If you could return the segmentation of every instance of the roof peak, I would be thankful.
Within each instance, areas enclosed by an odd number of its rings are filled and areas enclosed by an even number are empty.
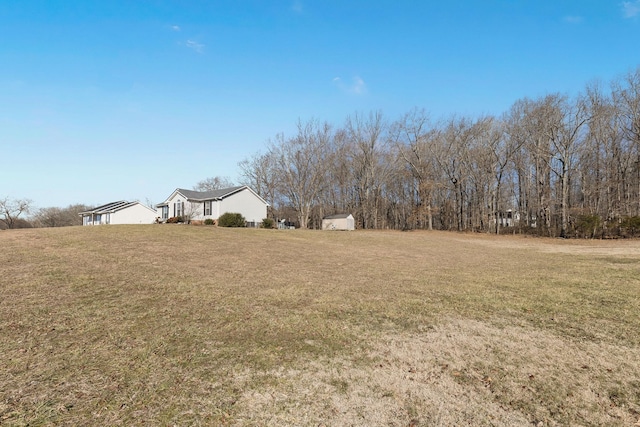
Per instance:
[[[179,188],[176,190],[186,197],[187,199],[200,200],[216,199],[224,197],[240,190],[247,187],[243,185],[241,186],[237,186],[206,191],[189,190],[187,189]]]

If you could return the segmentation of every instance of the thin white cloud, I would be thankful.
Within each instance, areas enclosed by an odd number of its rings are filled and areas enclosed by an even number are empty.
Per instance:
[[[297,13],[303,13],[303,5],[301,1],[299,0],[294,0],[291,7],[292,10]]]
[[[356,76],[351,87],[351,91],[356,94],[360,95],[366,93],[367,89],[366,85],[363,79],[358,76]]]
[[[181,30],[180,26],[176,25],[173,25],[170,27],[172,31],[176,31],[177,32],[181,31]]]
[[[633,1],[626,1],[622,2],[622,8],[623,14],[625,18],[633,18],[639,15],[640,13],[640,0],[637,0]]]
[[[192,40],[187,40],[186,45],[189,48],[193,50],[198,53],[203,53],[205,45]]]
[[[579,24],[583,22],[584,20],[585,19],[581,16],[565,16],[564,21],[571,24]]]
[[[367,88],[366,84],[362,78],[358,76],[355,76],[350,83],[346,83],[339,77],[335,77],[332,81],[334,85],[344,92],[356,95],[363,95],[367,93]]]

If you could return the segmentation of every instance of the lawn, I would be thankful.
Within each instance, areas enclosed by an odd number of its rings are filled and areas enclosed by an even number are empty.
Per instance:
[[[70,425],[387,426],[552,426],[556,425],[629,426],[640,422],[640,240],[586,241],[432,232],[341,232],[256,230],[177,225],[81,227],[0,231],[0,426]]]

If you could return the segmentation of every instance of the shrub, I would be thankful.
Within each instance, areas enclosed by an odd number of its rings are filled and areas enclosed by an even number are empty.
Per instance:
[[[166,220],[166,223],[171,224],[173,224],[183,222],[183,221],[182,217],[178,216],[176,217],[171,217]]]
[[[218,220],[218,225],[222,227],[246,227],[246,221],[244,217],[239,213],[235,213],[227,212],[220,216]]]
[[[274,220],[270,218],[265,218],[263,220],[262,219],[261,228],[269,229],[274,228],[274,224],[275,224]]]
[[[213,219],[209,218],[208,218],[204,220],[204,225],[215,225],[215,221]]]
[[[620,224],[622,229],[625,231],[625,236],[637,236],[640,232],[640,216],[632,216],[630,217],[625,217]]]
[[[576,220],[575,227],[577,233],[579,237],[592,238],[596,235],[601,226],[601,221],[599,215],[579,215]]]

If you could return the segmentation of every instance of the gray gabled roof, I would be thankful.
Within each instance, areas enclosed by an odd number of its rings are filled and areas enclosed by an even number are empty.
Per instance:
[[[180,194],[185,197],[188,201],[195,202],[202,202],[210,200],[221,200],[227,197],[240,192],[246,189],[257,197],[257,198],[268,206],[269,205],[264,199],[248,186],[242,185],[243,186],[238,186],[204,192],[178,188],[172,192],[170,196],[163,202],[155,206],[159,208],[167,205],[169,200],[171,200],[176,194]]]
[[[212,200],[221,199],[230,195],[246,187],[244,186],[237,186],[233,187],[203,192],[178,188],[177,191],[184,195],[188,200],[199,201]]]
[[[140,202],[117,201],[118,202],[113,202],[103,205],[94,208],[83,212],[79,212],[79,215],[88,214],[98,214],[109,213],[117,211],[134,205]]]

